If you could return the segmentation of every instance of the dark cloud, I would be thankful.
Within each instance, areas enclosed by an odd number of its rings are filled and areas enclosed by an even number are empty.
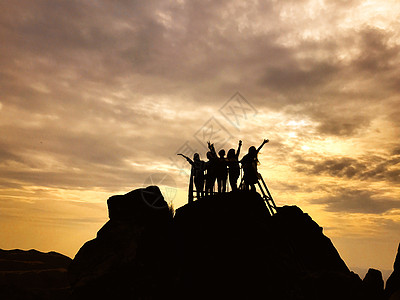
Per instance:
[[[252,5],[239,5],[225,0],[212,4],[193,1],[182,4],[176,3],[125,1],[111,4],[106,2],[84,3],[77,1],[63,2],[56,5],[46,1],[24,2],[25,9],[11,2],[4,6],[3,30],[8,37],[10,48],[4,50],[14,62],[17,56],[23,66],[13,64],[5,57],[3,73],[10,77],[13,70],[23,71],[27,76],[33,72],[40,78],[41,74],[53,73],[59,79],[70,84],[72,89],[78,87],[80,92],[90,86],[100,89],[119,89],[127,83],[140,95],[175,94],[183,91],[191,102],[200,97],[203,103],[213,103],[217,99],[224,102],[226,90],[242,88],[256,101],[266,107],[280,106],[294,103],[315,101],[315,93],[341,93],[335,89],[345,81],[351,81],[359,77],[360,68],[376,58],[385,61],[385,55],[390,54],[389,59],[394,59],[395,49],[388,48],[389,33],[372,28],[368,30],[337,35],[333,38],[319,39],[308,38],[300,39],[295,46],[282,45],[278,39],[294,31],[278,15],[289,5],[301,12],[311,3],[304,1],[282,5],[268,2]],[[361,55],[348,64],[342,63],[335,55],[339,48],[360,48]],[[335,4],[334,11],[344,12],[351,6],[357,5],[357,1]],[[346,124],[339,130],[327,129],[327,133],[353,132]],[[279,104],[265,95],[273,97],[277,93],[283,96]],[[339,22],[342,16],[334,14],[330,17]],[[52,86],[58,96],[62,87]],[[33,89],[25,87],[26,93],[21,95],[22,99]],[[24,91],[24,84],[19,84],[18,91]],[[369,54],[369,46],[375,54]],[[327,55],[318,57],[321,51]],[[71,102],[77,97],[68,97]],[[226,10],[226,15],[219,13]],[[332,102],[330,97],[325,102]],[[370,33],[378,39],[371,38]]]
[[[394,33],[392,32],[388,32],[384,30],[372,27],[367,27],[361,31],[357,37],[360,50],[359,56],[355,58],[352,64],[355,69],[360,72],[365,72],[369,74],[375,74],[383,75],[388,72],[397,71],[393,63],[399,59],[399,45],[395,45],[391,44],[390,39]]]
[[[392,153],[393,156],[398,155],[400,155],[400,147],[398,147],[394,149]]]
[[[311,160],[298,157],[296,161],[297,166],[295,167],[296,171],[314,175],[327,175],[340,178],[351,179],[381,181],[386,181],[397,184],[400,183],[400,157],[396,156],[392,157],[383,157],[375,155],[367,156],[359,158],[341,157]]]
[[[361,129],[365,129],[371,123],[372,117],[365,115],[352,112],[347,112],[344,114],[339,114],[331,113],[327,110],[318,114],[315,118],[319,123],[318,129],[319,133],[326,135],[341,136],[352,136],[357,134]]]
[[[350,213],[381,214],[389,211],[392,209],[400,208],[400,199],[385,198],[378,194],[368,190],[360,190],[356,189],[341,188],[339,189],[330,191],[332,195],[309,201],[313,204],[320,204],[324,205],[326,210],[333,212]]]

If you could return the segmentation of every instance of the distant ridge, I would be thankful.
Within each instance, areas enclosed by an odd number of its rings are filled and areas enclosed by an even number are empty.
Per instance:
[[[38,251],[33,249],[29,250],[21,250],[17,249],[11,250],[0,250],[0,299],[5,299],[9,300],[18,299],[68,299],[70,295],[70,288],[67,276],[67,270],[72,260],[68,257],[59,253],[53,251],[46,253]]]

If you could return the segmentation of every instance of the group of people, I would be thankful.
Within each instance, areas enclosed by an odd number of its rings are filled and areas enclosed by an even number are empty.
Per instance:
[[[208,142],[208,147],[209,151],[206,154],[208,161],[201,160],[199,153],[194,153],[193,160],[181,153],[177,154],[185,158],[192,165],[191,174],[196,188],[197,198],[200,198],[212,194],[215,183],[217,180],[218,193],[226,192],[226,186],[228,177],[232,192],[233,191],[238,190],[237,181],[240,175],[240,164],[242,165],[243,171],[243,177],[244,189],[249,190],[255,190],[255,185],[258,181],[259,176],[257,171],[258,159],[258,153],[264,145],[270,140],[265,139],[257,149],[253,145],[248,149],[248,153],[239,161],[239,156],[242,144],[240,139],[236,152],[233,148],[229,150],[225,158],[225,149],[219,150],[217,155],[214,145]]]

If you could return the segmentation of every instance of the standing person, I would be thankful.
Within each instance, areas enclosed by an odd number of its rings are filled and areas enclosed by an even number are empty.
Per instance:
[[[176,155],[180,155],[185,158],[190,163],[192,167],[191,172],[191,176],[193,176],[195,187],[196,187],[197,199],[204,197],[204,182],[205,176],[204,178],[205,162],[201,160],[200,159],[200,155],[197,153],[195,153],[192,160],[188,157],[180,153]]]
[[[212,195],[213,193],[213,189],[215,184],[216,176],[216,160],[217,158],[212,151],[208,151],[207,154],[208,161],[206,162],[205,163],[205,168],[207,173],[205,179],[205,194],[208,195]]]
[[[217,177],[218,193],[224,193],[226,192],[226,188],[228,173],[228,169],[227,160],[225,157],[225,150],[221,149],[218,153],[219,156],[217,160],[218,164],[217,165]]]
[[[239,144],[236,152],[235,154],[235,149],[230,149],[227,154],[227,161],[228,167],[229,181],[232,191],[238,190],[237,189],[237,179],[239,178],[240,172],[239,162],[238,158],[240,153],[240,150],[242,145],[242,141],[240,140],[239,139]]]
[[[213,144],[211,144],[208,141],[208,145],[211,152],[215,155],[216,159],[215,169],[216,169],[217,184],[218,186],[218,193],[226,192],[226,184],[228,172],[227,165],[227,161],[225,157],[225,151],[226,150],[222,149],[218,152],[219,158],[217,155]]]
[[[247,154],[242,158],[241,162],[243,167],[244,175],[243,180],[244,178],[245,189],[247,190],[249,189],[255,191],[255,185],[258,181],[258,173],[257,166],[259,162],[257,157],[258,153],[264,145],[265,144],[269,142],[268,138],[264,140],[257,150],[254,146],[250,147]]]

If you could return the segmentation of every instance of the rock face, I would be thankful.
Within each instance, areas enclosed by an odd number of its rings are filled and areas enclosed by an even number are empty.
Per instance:
[[[179,244],[177,248],[181,251],[178,256],[180,269],[178,297],[183,299],[226,298],[258,299],[263,297],[267,299],[355,299],[359,294],[362,282],[357,275],[351,273],[328,238],[322,234],[322,229],[311,218],[297,207],[283,207],[272,218],[258,193],[238,191],[204,199],[178,209],[174,221],[175,230],[178,236]]]
[[[159,298],[171,287],[167,278],[172,278],[169,266],[172,262],[170,258],[170,231],[172,223],[172,215],[158,187],[149,187],[145,189],[138,189],[124,195],[111,197],[107,200],[110,220],[99,230],[96,238],[84,244],[75,257],[69,269],[69,276],[73,292],[73,299],[102,299],[106,298],[113,299],[150,299]]]
[[[395,259],[394,266],[394,270],[388,279],[386,283],[385,294],[387,298],[387,299],[394,300],[400,300],[400,245],[399,243],[398,251]]]
[[[363,299],[367,299],[376,300],[384,299],[384,283],[381,271],[374,269],[370,268],[365,276],[363,280]]]
[[[68,299],[70,293],[69,284],[67,276],[67,271],[68,267],[71,262],[70,258],[58,253],[54,252],[45,253],[34,250],[25,251],[21,250],[0,250],[0,299],[5,299],[9,300],[18,299]]]
[[[322,228],[296,206],[280,208],[275,216],[270,216],[263,200],[258,193],[241,191],[232,192],[201,199],[178,209],[174,219],[156,186],[133,191],[123,196],[113,196],[108,201],[110,219],[100,230],[94,240],[88,242],[79,250],[70,267],[69,272],[74,299],[110,298],[116,299],[288,299],[362,299],[362,280],[349,270],[330,241],[322,232]]]

